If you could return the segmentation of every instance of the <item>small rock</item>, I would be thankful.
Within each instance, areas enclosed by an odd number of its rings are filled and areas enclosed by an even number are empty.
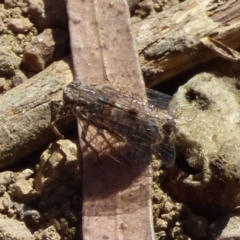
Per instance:
[[[24,169],[23,171],[17,173],[16,179],[18,180],[19,179],[27,179],[32,176],[33,176],[34,172],[32,169],[26,168],[28,169]]]
[[[162,219],[158,219],[156,223],[155,224],[155,231],[158,232],[164,230],[166,230],[168,226],[168,223]]]
[[[68,35],[66,31],[61,30],[57,29],[46,29],[33,40],[29,45],[25,47],[22,63],[27,71],[36,73],[42,71],[43,69],[54,61],[58,60],[62,58],[66,55],[66,51]]]
[[[8,23],[7,25],[8,29],[15,33],[25,33],[29,31],[33,25],[29,20],[28,18],[21,18],[19,19],[11,19]]]
[[[38,226],[41,220],[41,214],[36,210],[32,208],[27,205],[22,203],[20,204],[16,202],[13,205],[13,209],[15,209],[15,213],[13,214],[17,215],[20,220],[24,221],[27,226],[32,226],[30,227],[37,226]]]
[[[1,92],[5,89],[6,85],[6,81],[4,77],[3,79],[1,76],[0,81],[0,92]]]
[[[0,199],[0,212],[6,213],[6,211],[7,213],[9,209],[13,207],[13,203],[8,193],[6,191]]]
[[[16,216],[16,210],[11,208],[9,209],[7,214],[9,218],[15,218]]]
[[[59,28],[63,29],[67,29],[68,24],[68,20],[66,8],[66,2],[62,0],[53,0],[45,2],[41,0],[26,0],[26,1],[28,5],[28,14],[31,20],[37,28],[41,31],[42,31],[47,28],[52,28],[57,26]]]
[[[185,238],[179,238],[181,235],[182,237],[183,231],[182,227],[178,226],[175,226],[169,230],[168,235],[173,239],[187,239]]]
[[[60,235],[56,232],[56,229],[52,226],[51,226],[47,228],[43,231],[42,236],[42,238],[40,239],[45,240],[59,240],[61,239]]]
[[[46,29],[46,20],[45,5],[43,1],[39,0],[26,0],[28,7],[28,14],[31,20],[38,29],[43,30],[45,27]]]
[[[161,210],[162,213],[168,213],[172,211],[174,207],[174,204],[172,202],[168,201],[166,201],[162,209]]]
[[[153,200],[158,203],[160,203],[163,197],[163,194],[161,190],[157,191],[158,190],[154,191],[154,195]]]
[[[236,216],[232,215],[233,216],[226,216],[222,218],[217,220],[213,223],[211,225],[208,232],[209,232],[208,240],[209,239],[214,240],[216,239],[221,240],[225,240],[240,239],[240,229],[239,224],[240,220],[240,216]]]
[[[131,13],[132,12],[134,11],[141,0],[127,0],[127,3]]]
[[[21,57],[23,53],[23,47],[19,45],[14,45],[16,46],[12,46],[12,50],[17,56]]]
[[[180,213],[176,211],[171,211],[171,212],[164,214],[161,215],[161,218],[166,221],[170,224],[172,224],[170,225],[174,224],[178,219],[179,221]]]
[[[35,187],[38,192],[41,192],[44,188],[46,183],[52,182],[56,179],[61,179],[63,174],[61,173],[63,172],[67,173],[67,171],[71,171],[67,174],[71,174],[72,176],[76,175],[76,180],[79,175],[79,168],[74,164],[78,164],[78,148],[77,144],[72,142],[68,140],[60,140],[55,143],[49,145],[49,147],[41,156],[40,166],[36,175],[35,182]],[[69,170],[67,166],[71,167]]]
[[[4,7],[7,9],[11,8],[16,7],[16,1],[14,0],[5,0],[4,3]]]
[[[20,41],[22,41],[25,37],[25,35],[20,33],[17,35],[17,39]]]
[[[59,221],[59,223],[61,227],[61,234],[62,236],[66,235],[69,227],[68,228],[68,223],[66,219],[65,218],[61,218]]]
[[[15,183],[11,185],[11,190],[15,190],[14,191],[17,197],[21,198],[23,195],[27,195],[28,194],[32,191],[33,191],[33,187],[31,186],[27,180],[23,179],[20,179],[15,182]]]
[[[31,208],[27,205],[22,203],[14,202],[13,207],[14,211],[15,209],[15,214],[19,215],[17,216],[20,217],[20,220],[24,220],[24,216],[25,212],[33,210],[32,208]]]
[[[41,216],[39,212],[35,210],[28,210],[24,212],[24,217],[23,219],[25,223],[29,226],[31,226],[38,225],[41,219]]]
[[[34,187],[30,184],[29,180],[21,179],[20,179],[15,182],[15,183],[10,186],[10,191],[11,191],[13,195],[27,203],[35,200],[36,199],[38,194],[36,192],[33,188]]]
[[[9,171],[4,171],[6,172],[1,172],[0,175],[0,193],[1,193],[5,192],[8,186],[9,185],[13,182],[15,181],[15,177],[13,172]]]
[[[5,76],[13,76],[15,72],[15,69],[18,69],[20,64],[20,58],[9,49],[5,47],[1,46],[3,47],[0,47],[0,75]]]
[[[140,1],[139,6],[145,10],[145,11],[149,12],[153,12],[154,10],[154,6],[152,0],[145,0],[141,2]]]
[[[53,225],[57,232],[58,230],[58,233],[61,229],[61,228],[60,224],[57,219],[53,218],[50,220],[50,225],[51,223],[52,227]]]
[[[208,221],[204,218],[200,216],[194,215],[196,214],[191,214],[188,218],[186,222],[186,229],[185,227],[186,232],[189,236],[190,237],[194,239],[202,238],[202,237],[206,236],[206,230],[208,225]]]
[[[0,219],[0,239],[13,240],[32,240],[34,239],[33,236],[24,223],[16,220],[14,219]]]

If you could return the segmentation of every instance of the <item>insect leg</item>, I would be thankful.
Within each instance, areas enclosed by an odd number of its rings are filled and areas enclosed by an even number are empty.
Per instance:
[[[63,117],[52,122],[51,121],[51,126],[53,131],[59,138],[63,139],[65,138],[63,134],[59,131],[58,126],[63,123],[72,121],[72,120],[76,119],[75,115],[71,114],[67,116],[65,116]]]
[[[104,131],[99,129],[98,133],[101,135],[104,140],[108,145],[111,150],[114,151],[118,152],[120,154],[125,158],[126,158],[122,153],[115,148],[114,147],[109,141],[105,135]],[[118,160],[118,159],[111,155],[107,154],[107,155],[117,162],[121,163],[121,164],[123,163]]]
[[[99,161],[99,154],[97,150],[86,138],[87,132],[89,127],[89,123],[85,121],[84,120],[83,125],[82,131],[81,138],[88,147],[95,153],[97,157],[97,161]]]

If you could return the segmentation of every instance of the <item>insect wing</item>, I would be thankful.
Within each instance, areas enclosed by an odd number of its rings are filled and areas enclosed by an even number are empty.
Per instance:
[[[187,100],[183,99],[177,99],[176,97],[172,97],[163,93],[150,89],[146,89],[148,99],[149,103],[149,108],[152,113],[153,116],[155,116],[160,119],[171,120],[180,125],[186,124],[192,121],[196,116],[196,110],[190,104]]]
[[[150,109],[154,109],[157,108],[157,109],[165,111],[168,110],[170,102],[171,102],[172,98],[172,97],[166,94],[150,89],[146,89],[147,99],[148,97],[149,107]]]
[[[78,100],[72,99],[75,104],[76,114],[81,121],[86,122],[89,127],[84,129],[85,135],[87,135],[87,144],[99,157],[105,154],[122,163],[127,161],[132,162],[137,162],[142,159],[142,156],[149,154],[150,151],[160,156],[163,161],[165,166],[170,167],[174,164],[175,158],[175,149],[171,139],[172,131],[176,124],[185,124],[192,120],[196,115],[196,111],[187,101],[179,100],[163,93],[146,88],[146,93],[147,97],[140,95],[137,91],[133,92],[127,87],[121,87],[103,84],[105,85],[100,85],[76,86],[82,90],[73,95],[77,95]],[[165,129],[165,126],[171,126],[170,129]]]
[[[149,89],[145,89],[147,96],[143,96],[135,92],[130,91],[127,87],[116,88],[111,86],[104,86],[100,89],[116,103],[120,105],[123,110],[127,111],[132,110],[144,118],[150,117],[155,118],[158,123],[161,124],[167,120],[171,119],[168,110],[172,97],[163,93]]]
[[[175,97],[172,98],[174,99],[170,102],[169,107],[169,114],[174,120],[178,125],[183,125],[193,121],[196,117],[197,113],[193,106],[185,99],[182,99],[180,100]]]
[[[87,132],[88,136],[89,142],[97,151],[99,155],[106,154],[110,156],[114,159],[118,159],[119,162],[128,161],[132,161],[136,162],[140,160],[145,153],[150,153],[150,147],[151,143],[155,141],[156,135],[158,131],[154,123],[145,118],[140,115],[138,116],[131,112],[125,111],[121,109],[106,106],[103,108],[101,107],[97,108],[89,109],[88,116],[87,120],[91,127],[96,130]],[[104,108],[104,114],[102,113]]]
[[[140,115],[144,117],[150,117],[155,118],[160,125],[172,120],[173,121],[180,125],[186,124],[194,120],[196,116],[196,110],[190,104],[187,100],[183,99],[178,99],[175,97],[170,96],[161,92],[146,88],[146,95],[147,97],[139,95],[137,92],[131,92],[127,87],[123,87],[119,88],[111,86],[104,85],[100,87],[101,89],[109,99],[112,99],[114,103],[120,105],[121,109],[127,111],[131,109],[135,111]]]
[[[146,91],[148,102],[148,114],[157,119],[156,122],[157,120],[160,124],[164,124],[165,121],[173,120],[171,116],[169,114],[169,106],[172,99],[172,97],[163,93],[150,89],[146,89]]]

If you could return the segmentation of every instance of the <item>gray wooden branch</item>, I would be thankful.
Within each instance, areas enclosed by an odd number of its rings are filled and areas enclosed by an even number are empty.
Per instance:
[[[54,63],[42,72],[20,85],[10,90],[0,97],[0,167],[2,168],[26,157],[30,154],[48,144],[56,137],[51,128],[51,122],[56,114],[53,110],[53,105],[62,99],[62,89],[73,80],[71,68],[70,58]]]
[[[236,49],[240,47],[239,34],[240,36],[240,1],[233,0],[221,1],[203,0],[205,1],[189,0],[165,11],[151,16],[133,25],[135,35],[143,73],[147,82],[145,83],[149,87],[153,86],[163,81],[184,72],[212,59],[217,57],[216,53],[204,45],[200,40],[205,37],[210,37],[215,39],[231,48]]]

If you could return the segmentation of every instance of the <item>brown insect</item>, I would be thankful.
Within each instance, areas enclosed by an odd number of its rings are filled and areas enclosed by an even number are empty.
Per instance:
[[[146,89],[146,98],[140,96],[136,93],[130,92],[127,88],[110,85],[84,85],[73,82],[66,87],[63,94],[63,98],[66,105],[70,106],[74,115],[82,122],[82,139],[91,150],[96,153],[98,158],[103,153],[120,162],[125,161],[133,161],[138,162],[146,152],[153,154],[162,160],[166,167],[172,167],[175,161],[175,148],[171,138],[171,134],[174,129],[178,117],[182,115],[183,108],[174,108],[171,104],[172,97],[167,95],[150,89]],[[97,135],[101,136],[102,144],[94,144],[94,138],[90,141],[86,139],[87,134],[91,134],[88,127],[90,126],[96,129]],[[116,146],[124,146],[124,150],[120,149]]]

